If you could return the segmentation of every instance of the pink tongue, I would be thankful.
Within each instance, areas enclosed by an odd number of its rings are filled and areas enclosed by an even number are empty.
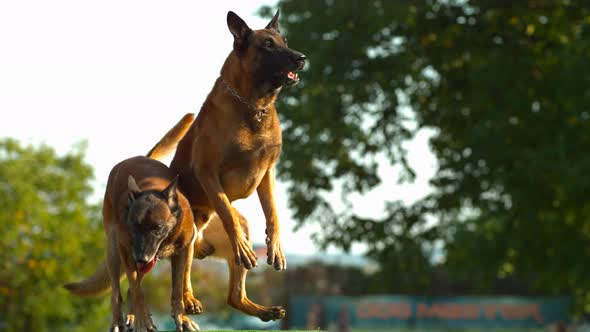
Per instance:
[[[292,72],[288,72],[288,77],[292,79],[295,78],[296,75]]]
[[[151,261],[145,264],[137,264],[137,267],[140,272],[144,274],[146,274],[155,266],[156,262],[156,257],[154,257]]]

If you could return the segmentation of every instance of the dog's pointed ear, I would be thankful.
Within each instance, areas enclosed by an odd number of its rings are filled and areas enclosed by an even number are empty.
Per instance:
[[[280,32],[278,22],[279,15],[279,11],[277,8],[277,11],[274,16],[264,29],[270,29]]]
[[[178,205],[177,189],[178,185],[178,174],[171,182],[162,192],[163,196],[166,198],[168,206],[169,206],[171,210],[177,209]]]
[[[248,37],[252,31],[242,19],[238,15],[231,11],[229,11],[227,15],[227,21],[228,27],[230,31],[234,37],[234,48],[242,48],[246,43]]]
[[[136,181],[132,175],[129,175],[128,180],[128,203],[131,204],[138,197],[141,192],[141,190],[137,184]]]

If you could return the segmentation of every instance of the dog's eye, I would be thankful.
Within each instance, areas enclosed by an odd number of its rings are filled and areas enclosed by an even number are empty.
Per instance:
[[[264,45],[266,46],[264,47],[271,48],[274,46],[274,45],[272,41],[270,40],[266,40]]]

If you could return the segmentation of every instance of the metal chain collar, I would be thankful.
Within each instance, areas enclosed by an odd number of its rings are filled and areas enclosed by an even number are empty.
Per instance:
[[[272,103],[272,102],[261,108],[256,108],[256,106],[252,104],[246,99],[238,94],[238,92],[229,85],[224,79],[220,77],[222,83],[226,92],[233,96],[239,101],[247,106],[251,109],[255,111],[255,118],[257,122],[261,122],[263,117],[265,116],[268,108]]]

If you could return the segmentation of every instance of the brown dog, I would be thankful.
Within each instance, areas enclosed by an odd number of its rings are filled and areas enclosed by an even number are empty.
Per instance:
[[[234,258],[230,270],[236,270],[242,262],[246,270],[256,266],[256,257],[248,238],[241,225],[240,217],[231,204],[233,200],[249,197],[256,189],[266,219],[267,249],[268,262],[278,270],[286,269],[286,262],[279,238],[280,232],[273,194],[274,178],[274,166],[280,154],[282,142],[280,123],[274,103],[282,87],[295,85],[300,80],[294,72],[302,69],[305,61],[304,55],[287,47],[286,39],[278,31],[278,11],[264,30],[251,30],[242,19],[230,11],[227,16],[227,24],[234,38],[233,49],[227,58],[221,70],[221,74],[204,103],[195,122],[180,143],[170,167],[176,173],[180,175],[180,188],[189,200],[199,229],[203,227],[213,213],[217,213],[228,236]],[[243,311],[264,318],[278,319],[284,317],[284,310],[267,310],[264,314],[254,309],[243,293],[238,293],[227,300],[229,304]]]
[[[303,68],[305,56],[287,47],[286,40],[278,31],[278,12],[264,30],[251,30],[242,19],[231,11],[226,18],[229,28],[234,37],[234,47],[221,70],[221,74],[204,103],[192,127],[181,141],[170,167],[180,175],[180,186],[190,202],[197,222],[204,223],[214,211],[218,214],[229,237],[237,265],[243,263],[248,270],[256,265],[256,257],[239,224],[239,220],[230,201],[248,197],[256,189],[265,215],[268,251],[268,263],[280,270],[286,267],[285,257],[279,240],[280,233],[273,195],[274,167],[281,150],[282,139],[278,116],[274,103],[283,85],[295,85],[299,78],[294,72]]]
[[[201,312],[201,303],[193,297],[190,287],[190,271],[197,232],[189,202],[177,189],[177,175],[160,162],[150,158],[169,152],[166,148],[173,149],[177,141],[187,130],[193,119],[192,114],[188,114],[162,139],[162,143],[154,148],[147,157],[139,156],[122,161],[111,170],[106,189],[103,206],[103,216],[104,226],[107,237],[107,259],[93,276],[81,282],[64,285],[69,290],[82,296],[97,295],[111,288],[112,318],[111,331],[121,332],[130,329],[139,332],[156,330],[144,301],[140,286],[142,278],[153,268],[159,258],[171,257],[173,286],[171,300],[173,317],[177,331],[198,330],[198,325],[189,319],[184,313],[185,307],[189,313]],[[125,323],[121,311],[120,281],[125,270],[130,286],[128,292],[129,313]]]
[[[235,263],[231,242],[221,220],[218,215],[214,213],[208,222],[200,224],[198,228],[198,234],[194,244],[194,256],[201,259],[211,255],[225,259],[227,261],[230,275],[228,289],[228,303],[243,312],[260,318],[265,321],[282,318],[285,314],[285,310],[281,306],[269,307],[262,306],[253,302],[247,297],[245,283],[248,270],[242,266]],[[148,157],[159,160],[164,158],[169,153],[174,150],[177,142],[169,137],[179,130],[174,128],[148,153]],[[189,275],[185,279],[186,284],[184,294],[185,297],[184,302],[187,313],[196,313],[201,312],[200,302],[197,311],[195,305],[196,300],[192,295],[192,289]],[[241,229],[247,238],[249,238],[249,230],[247,220],[236,210],[234,211],[238,217]],[[185,118],[191,115],[187,114]]]

